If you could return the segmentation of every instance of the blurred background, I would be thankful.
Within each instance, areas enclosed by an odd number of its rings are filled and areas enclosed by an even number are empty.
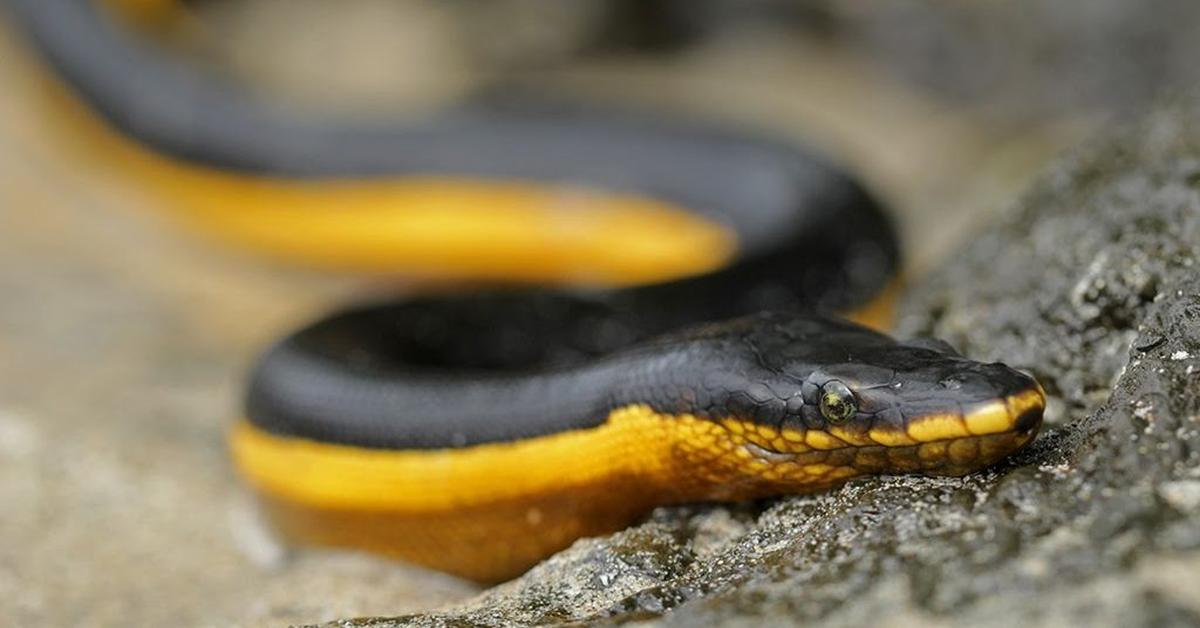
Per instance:
[[[263,97],[364,118],[417,115],[481,94],[514,88],[726,121],[814,145],[846,166],[893,208],[902,229],[911,277],[935,266],[1012,200],[1050,158],[1105,126],[1130,117],[1165,95],[1195,84],[1200,72],[1200,4],[1183,0],[969,3],[910,0],[882,3],[763,0],[445,0],[196,0],[179,13],[171,2],[127,0],[159,44],[193,62],[230,75]],[[0,615],[17,625],[247,625],[414,611],[467,597],[477,589],[453,579],[361,556],[306,552],[290,557],[261,531],[228,463],[222,435],[237,410],[242,376],[254,354],[283,332],[339,303],[404,289],[406,278],[350,276],[280,265],[199,237],[180,227],[135,178],[73,144],[48,96],[51,77],[8,22],[0,21],[0,384]]]

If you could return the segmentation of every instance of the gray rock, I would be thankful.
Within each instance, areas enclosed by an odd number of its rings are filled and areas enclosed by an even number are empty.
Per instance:
[[[903,306],[899,335],[931,334],[946,339],[974,358],[1003,360],[1036,373],[1053,399],[1046,430],[1032,446],[998,467],[963,479],[892,477],[859,480],[831,493],[751,505],[659,509],[646,523],[606,538],[581,541],[520,578],[442,613],[337,622],[329,626],[421,626],[639,623],[673,626],[826,624],[914,625],[937,621],[983,625],[1200,625],[1200,464],[1200,109],[1177,106],[1088,145],[1058,164],[1008,213],[917,286]]]
[[[824,3],[836,30],[850,44],[893,73],[948,98],[986,109],[1004,119],[1023,116],[1073,115],[1090,110],[1133,112],[1151,102],[1160,91],[1196,84],[1200,69],[1194,61],[1200,49],[1200,40],[1194,36],[1200,5],[1184,0],[1062,2],[1055,0],[1022,0],[994,3],[905,0],[885,3]]]

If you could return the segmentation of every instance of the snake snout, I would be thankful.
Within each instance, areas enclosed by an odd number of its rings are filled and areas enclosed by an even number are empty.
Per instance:
[[[1037,432],[1041,425],[1043,417],[1044,407],[1036,407],[1025,411],[1017,417],[1013,427],[1013,432],[1020,436],[1031,436]]]

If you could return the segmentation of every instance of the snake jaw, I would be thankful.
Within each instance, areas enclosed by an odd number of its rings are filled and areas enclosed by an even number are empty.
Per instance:
[[[963,475],[991,466],[1025,446],[1034,439],[1041,426],[1046,401],[1044,390],[1035,382],[1031,387],[998,400],[978,405],[957,418],[958,426],[953,426],[942,415],[931,419],[917,419],[907,432],[929,437],[916,446],[917,455],[923,462],[921,472],[933,475]],[[926,420],[932,425],[922,426]]]
[[[806,446],[783,448],[761,438],[738,438],[740,448],[761,467],[777,468],[780,479],[789,476],[782,469],[803,470],[796,478],[811,482],[815,475],[826,476],[829,469],[839,469],[841,479],[868,474],[919,473],[929,475],[961,476],[993,465],[1031,442],[1040,428],[1046,397],[1039,385],[1017,393],[980,404],[961,414],[936,414],[914,419],[903,429],[876,428],[869,431],[870,441],[846,441],[841,447],[817,448]],[[809,431],[807,437],[820,431]]]

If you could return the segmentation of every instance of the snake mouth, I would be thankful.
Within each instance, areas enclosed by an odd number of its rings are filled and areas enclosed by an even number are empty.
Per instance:
[[[741,443],[747,453],[768,467],[794,467],[844,479],[858,475],[911,473],[957,476],[968,474],[995,464],[1030,443],[1040,428],[1045,404],[1045,393],[1036,385],[1014,394],[977,405],[957,414],[933,414],[913,419],[902,429],[873,430],[858,435],[841,428],[822,433],[822,438],[812,442],[822,447],[788,445],[788,441],[773,440]]]
[[[1041,426],[1045,407],[1045,393],[1039,384],[1030,388],[974,407],[957,416],[940,415],[915,419],[905,431],[918,442],[905,448],[911,452],[913,460],[903,470],[935,475],[964,475],[995,464],[1025,446],[1034,439]]]
[[[1029,408],[1020,415],[1019,415],[1013,426],[1013,432],[1019,435],[1031,435],[1036,433],[1040,427],[1042,422],[1044,407]]]

